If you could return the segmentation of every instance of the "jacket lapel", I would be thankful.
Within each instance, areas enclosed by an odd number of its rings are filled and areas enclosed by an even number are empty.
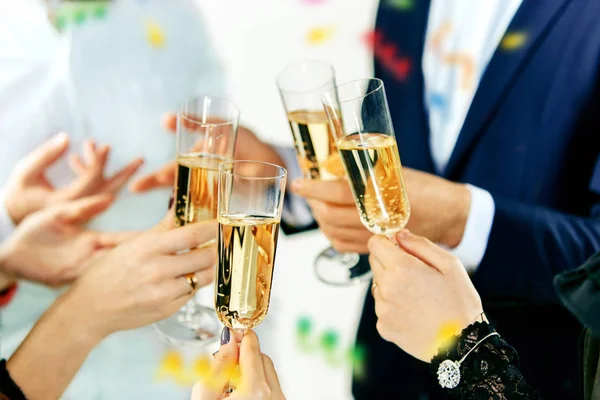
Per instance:
[[[381,0],[377,19],[374,51],[375,65],[375,76],[384,80],[398,146],[404,166],[430,172],[434,170],[428,143],[429,129],[423,101],[424,93],[424,81],[421,66],[430,4],[430,0]]]
[[[571,0],[524,0],[508,28],[506,34],[494,54],[482,77],[480,84],[477,90],[454,149],[443,175],[448,178],[461,166],[465,157],[492,120],[522,68],[562,14]]]

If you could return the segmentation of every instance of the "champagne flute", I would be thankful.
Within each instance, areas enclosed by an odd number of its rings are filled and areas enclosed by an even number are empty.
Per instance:
[[[203,96],[184,101],[178,114],[177,129],[177,171],[174,190],[174,223],[176,227],[217,218],[217,200],[219,164],[233,159],[240,113],[238,108],[229,101],[213,97]],[[191,344],[204,345],[216,339],[220,332],[220,325],[211,308],[201,305],[197,295],[176,314],[154,325],[161,337],[174,344],[181,345]],[[203,244],[203,246],[215,245],[215,240]]]
[[[288,66],[277,76],[277,83],[293,136],[297,159],[305,179],[335,180],[344,179],[346,175],[325,113],[321,101],[322,96],[328,91],[335,88],[335,72],[333,67],[326,62],[315,60],[306,60]],[[365,263],[359,264],[360,259],[358,253],[339,253],[330,246],[317,256],[314,266],[317,277],[325,283],[337,286],[346,286],[360,281],[364,273],[369,271]]]
[[[336,139],[341,158],[349,178],[353,194],[363,225],[372,233],[389,237],[406,227],[410,214],[410,205],[403,179],[401,163],[383,82],[378,79],[364,79],[345,83],[323,95],[323,104]]]
[[[270,297],[274,263],[285,189],[287,171],[280,166],[256,161],[234,161],[221,164],[219,168],[218,215],[219,228],[218,235],[218,264],[215,288],[215,309],[218,317],[225,326],[237,331],[243,331],[253,328],[262,322],[268,312]]]

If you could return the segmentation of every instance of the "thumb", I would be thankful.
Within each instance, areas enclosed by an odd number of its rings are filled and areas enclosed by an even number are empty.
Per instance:
[[[229,343],[222,345],[217,353],[215,353],[210,375],[203,380],[197,383],[194,387],[192,395],[192,400],[216,400],[222,398],[224,388],[228,383],[236,368],[238,357],[238,345],[236,340],[231,340]]]
[[[82,224],[90,220],[99,214],[108,209],[114,200],[114,196],[110,194],[99,194],[72,201],[66,202],[55,207],[54,210],[55,216],[74,224]]]
[[[42,174],[50,166],[63,156],[67,150],[69,145],[69,139],[67,133],[61,132],[56,135],[52,138],[44,143],[23,159],[21,165],[23,174],[27,178],[37,174]]]

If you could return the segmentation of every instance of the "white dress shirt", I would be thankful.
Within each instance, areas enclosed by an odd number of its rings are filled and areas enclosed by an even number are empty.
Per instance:
[[[430,134],[430,150],[438,174],[443,172],[453,151],[481,78],[494,53],[523,0],[432,0],[429,12],[426,41],[422,62],[425,85],[425,106],[429,116]],[[469,272],[476,270],[485,253],[495,211],[494,201],[490,193],[480,188],[468,185],[471,195],[471,205],[462,240],[451,252],[459,258]],[[309,224],[313,221],[305,204],[300,198],[287,193],[285,216],[286,222],[300,226]],[[301,172],[291,152],[280,149],[279,153],[288,165],[290,181],[301,177]]]
[[[431,153],[435,166],[440,174],[444,171],[452,153],[481,78],[494,53],[523,0],[434,0],[431,4],[429,14],[425,50],[423,54],[422,63],[425,85],[425,104],[429,117]],[[469,185],[471,193],[471,206],[462,240],[458,246],[451,250],[463,263],[468,271],[474,271],[480,263],[485,253],[495,211],[494,201],[489,192]]]

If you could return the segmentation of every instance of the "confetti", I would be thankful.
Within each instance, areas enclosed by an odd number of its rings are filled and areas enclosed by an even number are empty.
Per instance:
[[[446,21],[434,32],[430,40],[430,44],[431,48],[434,53],[439,53],[441,46],[442,41],[449,35],[452,30],[452,22]]]
[[[328,330],[322,333],[320,342],[325,351],[332,351],[336,349],[338,345],[338,343],[339,337],[337,333],[331,330]]]
[[[297,325],[297,331],[299,335],[303,336],[310,335],[310,334],[312,330],[312,321],[307,317],[302,317],[298,320]]]
[[[107,13],[107,6],[101,4],[96,7],[93,12],[93,16],[98,19],[101,19],[105,17]]]
[[[211,360],[207,357],[200,357],[194,362],[193,369],[194,375],[199,379],[208,379],[211,374]]]
[[[336,29],[330,26],[324,27],[315,27],[310,29],[307,34],[306,38],[307,42],[311,45],[321,45],[332,37]]]
[[[162,29],[155,21],[147,20],[144,24],[146,32],[147,39],[149,43],[152,47],[159,48],[163,48],[166,41],[164,33]]]
[[[353,374],[356,379],[361,380],[366,376],[365,366],[366,352],[364,346],[358,345],[347,351],[347,358],[353,369]]]
[[[435,353],[439,351],[439,349],[445,349],[454,344],[455,336],[460,334],[461,330],[460,324],[456,322],[448,322],[441,325],[436,338],[433,348],[433,352]]]
[[[390,6],[403,11],[407,11],[413,8],[414,5],[413,0],[388,0],[387,3]]]
[[[178,352],[174,351],[168,351],[164,356],[160,363],[158,371],[156,375],[156,379],[161,380],[168,379],[172,379],[177,382],[184,383],[185,381],[186,374],[183,357]]]
[[[80,9],[74,13],[73,18],[75,22],[77,25],[81,25],[85,20],[87,17],[87,16],[84,10]]]
[[[474,86],[475,82],[475,63],[473,59],[470,55],[463,53],[452,53],[450,54],[446,54],[442,56],[442,61],[447,63],[451,65],[455,64],[460,68],[462,76],[461,79],[461,86],[463,90],[469,90]]]
[[[382,33],[377,31],[371,31],[363,35],[363,39],[369,47],[373,50],[374,56],[377,60],[401,82],[405,82],[408,78],[412,69],[412,62],[410,58],[401,56],[399,48],[393,43],[386,41]]]
[[[440,93],[431,93],[429,96],[429,103],[432,108],[436,108],[441,109],[446,108],[446,98]]]
[[[501,42],[501,49],[508,51],[516,50],[524,46],[527,41],[527,35],[522,32],[511,32],[506,34]]]

